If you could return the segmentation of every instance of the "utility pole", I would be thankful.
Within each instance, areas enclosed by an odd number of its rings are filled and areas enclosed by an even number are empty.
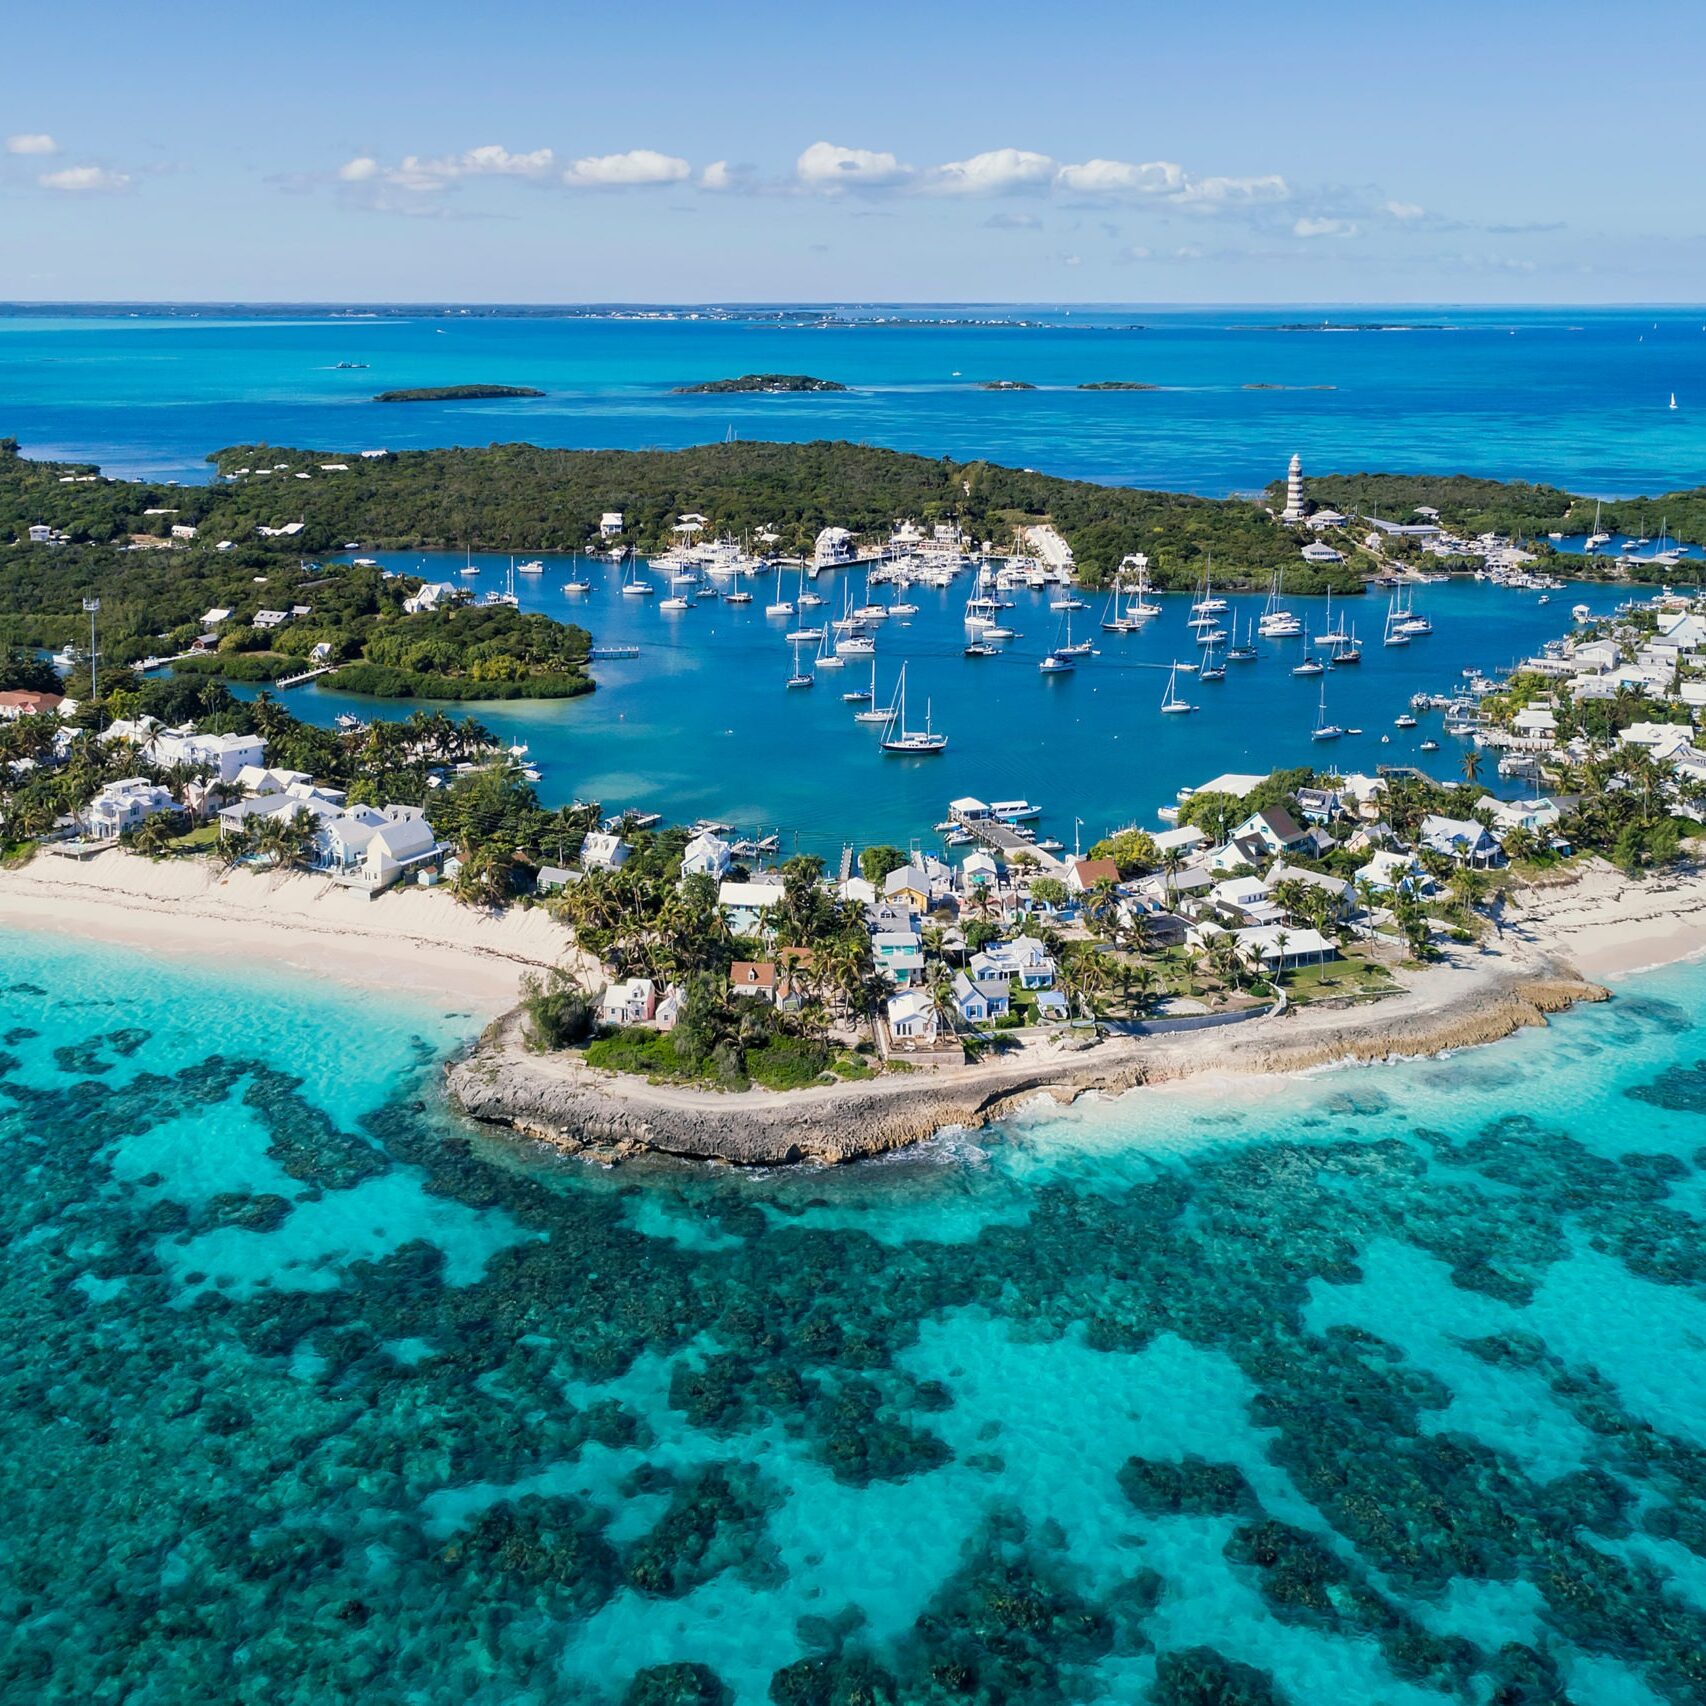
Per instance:
[[[91,701],[98,701],[97,680],[97,651],[96,618],[101,606],[99,597],[85,597],[82,601],[83,610],[89,615],[90,635]]]

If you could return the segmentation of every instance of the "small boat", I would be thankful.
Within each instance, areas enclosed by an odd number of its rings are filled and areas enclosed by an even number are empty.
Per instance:
[[[749,591],[737,590],[727,593],[724,597],[725,602],[732,605],[741,605],[753,603],[753,596]]]
[[[1000,655],[1000,648],[978,639],[973,639],[967,643],[963,649],[962,655],[968,658],[986,658]]]
[[[908,617],[918,614],[919,606],[908,602],[897,602],[888,607],[889,614],[901,617]]]
[[[1440,750],[1440,742],[1431,739],[1421,742],[1419,750],[1423,752],[1436,752]]]
[[[545,566],[542,560],[534,559],[519,565],[516,569],[517,573],[523,575],[542,575],[545,571]]]
[[[928,700],[924,729],[915,731],[906,729],[905,702],[906,668],[903,664],[897,687],[897,694],[888,718],[889,730],[881,742],[883,751],[899,755],[933,755],[941,753],[948,744],[947,734],[932,730]]]
[[[823,637],[824,631],[822,627],[802,627],[788,633],[784,638],[790,644],[818,643]]]
[[[564,583],[562,590],[566,595],[581,595],[590,591],[591,587],[589,582],[575,578]]]
[[[1070,672],[1076,668],[1075,658],[1064,656],[1057,652],[1050,652],[1041,659],[1038,665],[1039,672],[1046,674],[1054,674]]]
[[[1325,666],[1318,660],[1310,655],[1306,655],[1304,659],[1292,669],[1291,673],[1295,676],[1319,676],[1323,674]]]
[[[1066,612],[1087,608],[1085,601],[1070,595],[1064,598],[1052,600],[1050,606],[1051,610]]]
[[[673,595],[662,600],[657,607],[661,612],[681,612],[692,608],[691,600],[679,595]]]
[[[1174,715],[1192,712],[1197,708],[1178,695],[1176,687],[1176,679],[1179,667],[1176,663],[1170,671],[1167,687],[1160,706],[1162,714]]]
[[[1403,713],[1394,719],[1396,727],[1408,729],[1418,726],[1418,719],[1410,713]]]

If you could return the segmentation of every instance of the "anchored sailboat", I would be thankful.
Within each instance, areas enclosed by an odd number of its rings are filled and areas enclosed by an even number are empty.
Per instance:
[[[903,755],[932,755],[944,751],[949,740],[946,734],[934,731],[931,726],[930,704],[928,700],[924,729],[915,731],[906,729],[906,668],[903,664],[897,684],[897,693],[888,718],[888,730],[881,742],[883,751]]]
[[[1192,712],[1197,708],[1177,694],[1176,682],[1179,666],[1175,662],[1170,671],[1167,685],[1160,708],[1162,714],[1183,714]]]

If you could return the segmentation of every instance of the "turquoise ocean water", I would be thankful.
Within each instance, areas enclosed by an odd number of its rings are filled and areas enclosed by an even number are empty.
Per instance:
[[[1706,313],[1699,309],[1082,309],[946,307],[864,311],[844,325],[813,327],[754,319],[487,318],[453,313],[398,317],[200,312],[196,317],[23,315],[0,308],[0,433],[18,436],[30,453],[98,459],[113,473],[204,479],[206,454],[225,445],[263,442],[343,451],[516,441],[573,447],[676,447],[725,438],[847,438],[932,455],[990,459],[1067,475],[1215,494],[1265,487],[1298,450],[1309,469],[1463,472],[1547,481],[1603,496],[1689,487],[1706,480]],[[848,384],[845,394],[674,397],[673,386],[756,371],[806,373]],[[540,399],[384,406],[369,400],[385,388],[499,382],[545,390]],[[1156,391],[1088,393],[1077,386],[1111,379],[1156,385]],[[1025,380],[1036,390],[992,393],[978,387],[989,380]],[[1376,330],[1304,330],[1328,322]]]
[[[1706,968],[1632,978],[1612,1005],[1456,1058],[1327,1074],[1245,1097],[1147,1091],[839,1171],[747,1175],[633,1165],[606,1172],[470,1132],[436,1110],[433,1063],[469,1023],[452,1009],[10,936],[0,943],[0,1204],[8,1260],[0,1268],[0,1694],[12,1700],[753,1701],[1559,1702],[1619,1706],[1700,1700],[1706,1685],[1706,1044],[1698,1024]]]

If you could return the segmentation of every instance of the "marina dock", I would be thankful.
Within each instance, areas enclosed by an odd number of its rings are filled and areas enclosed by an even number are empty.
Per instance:
[[[1016,831],[1011,825],[988,815],[969,814],[954,806],[949,807],[949,817],[982,845],[1009,862],[1022,853],[1035,860],[1047,875],[1064,876],[1069,863],[1060,856],[1043,851]]]

